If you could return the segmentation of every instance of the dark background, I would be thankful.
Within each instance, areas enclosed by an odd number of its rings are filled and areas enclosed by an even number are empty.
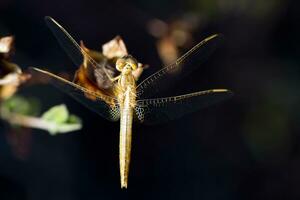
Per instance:
[[[44,23],[44,16],[49,15],[60,22],[77,40],[83,39],[88,46],[100,50],[101,45],[118,34],[123,37],[130,53],[141,62],[150,64],[150,68],[145,72],[144,78],[162,66],[155,44],[157,40],[147,32],[147,22],[153,18],[158,18],[168,23],[190,12],[196,13],[200,18],[198,27],[193,33],[195,43],[212,33],[224,33],[225,41],[209,60],[188,78],[181,81],[173,93],[178,93],[202,90],[213,88],[228,88],[235,92],[234,98],[169,123],[157,126],[149,126],[135,125],[133,131],[133,148],[128,190],[120,190],[118,156],[119,124],[106,121],[51,85],[40,85],[24,86],[20,91],[21,95],[39,97],[44,110],[56,104],[66,103],[71,111],[82,118],[84,127],[81,131],[55,136],[51,136],[44,131],[30,130],[17,133],[7,126],[2,125],[0,137],[0,199],[46,200],[105,199],[200,199],[204,200],[221,199],[261,200],[272,199],[300,199],[300,156],[299,119],[300,115],[299,96],[300,71],[299,40],[299,0],[271,0],[267,1],[253,0],[231,0],[145,1],[137,0],[132,2],[116,1],[83,1],[61,0],[44,1],[32,0],[0,0],[0,35],[14,34],[16,38],[16,53],[13,60],[25,70],[30,66],[48,67],[52,72],[69,71],[74,72],[76,68],[60,47]]]

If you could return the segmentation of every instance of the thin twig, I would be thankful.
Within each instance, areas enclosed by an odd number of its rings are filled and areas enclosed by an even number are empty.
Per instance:
[[[2,108],[0,114],[1,114],[1,118],[10,123],[10,124],[17,125],[30,128],[33,128],[45,130],[49,132],[53,135],[57,133],[64,133],[81,129],[81,124],[59,124],[47,121],[43,119],[37,117],[33,117],[15,113],[12,113],[7,110]]]

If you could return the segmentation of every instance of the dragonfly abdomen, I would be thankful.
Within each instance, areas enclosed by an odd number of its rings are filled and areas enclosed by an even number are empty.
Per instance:
[[[120,170],[121,184],[121,188],[127,188],[129,170],[130,162],[131,147],[132,133],[133,110],[132,103],[132,98],[133,100],[131,88],[130,90],[129,86],[124,95],[124,100],[122,104],[120,106],[121,115],[120,124],[120,132],[119,153]]]

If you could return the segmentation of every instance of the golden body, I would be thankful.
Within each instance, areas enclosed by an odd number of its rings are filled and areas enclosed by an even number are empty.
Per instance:
[[[127,188],[130,160],[131,149],[132,131],[133,114],[136,103],[136,82],[137,78],[133,73],[137,68],[137,64],[135,60],[130,56],[129,57],[121,58],[116,62],[116,67],[121,73],[120,75],[112,80],[113,81],[117,80],[118,82],[115,89],[115,93],[117,97],[120,108],[120,128],[119,151],[119,162],[120,168],[121,188]]]

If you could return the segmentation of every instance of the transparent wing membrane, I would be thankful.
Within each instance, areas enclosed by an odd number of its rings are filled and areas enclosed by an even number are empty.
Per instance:
[[[88,89],[74,83],[58,76],[47,71],[42,70],[37,68],[31,68],[31,71],[45,77],[46,79],[50,79],[50,82],[64,92],[68,94],[87,107],[101,116],[110,121],[115,121],[119,120],[119,116],[120,116],[118,104],[116,99],[112,97],[103,94],[88,90]]]
[[[174,63],[168,66],[163,68],[150,76],[141,82],[137,87],[137,94],[139,98],[151,98],[155,94],[171,86],[174,82],[183,77],[197,68],[200,64],[204,62],[209,55],[215,50],[222,37],[221,35],[215,34],[205,39],[196,45],[182,56]]]
[[[135,111],[136,111],[136,115],[140,122],[147,124],[157,124],[166,122],[175,119],[179,118],[186,114],[191,113],[224,100],[229,98],[234,94],[230,91],[225,89],[214,89],[212,90],[202,91],[178,96],[162,98],[150,99],[138,100],[137,105]]]
[[[45,20],[47,25],[54,35],[58,41],[60,45],[68,55],[74,63],[77,67],[78,66],[82,65],[84,57],[86,58],[86,62],[88,62],[87,66],[91,67],[95,69],[95,73],[102,77],[106,81],[110,81],[109,72],[102,66],[104,65],[99,65],[95,60],[91,58],[87,52],[82,48],[80,46],[64,28],[57,22],[52,18],[50,17],[45,17]],[[105,72],[103,73],[100,72]]]

